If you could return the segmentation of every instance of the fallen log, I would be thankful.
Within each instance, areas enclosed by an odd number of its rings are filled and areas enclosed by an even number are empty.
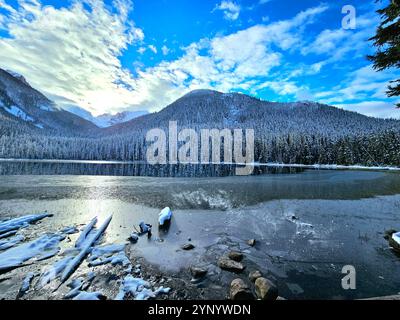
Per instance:
[[[112,215],[105,220],[105,221],[102,225],[96,232],[90,240],[86,242],[84,242],[84,245],[78,255],[68,264],[63,273],[60,280],[61,280],[61,284],[60,285],[65,282],[78,267],[84,259],[90,252],[92,247],[101,236],[107,228],[112,219]]]

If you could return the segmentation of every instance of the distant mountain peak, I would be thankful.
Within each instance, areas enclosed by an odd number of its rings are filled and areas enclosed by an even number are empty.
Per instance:
[[[190,97],[195,96],[208,95],[219,94],[223,94],[220,92],[215,90],[207,89],[195,89],[184,95],[184,97]]]
[[[32,86],[27,82],[27,81],[25,77],[18,73],[11,70],[4,70],[8,73],[15,78],[19,80],[26,85],[30,87]]]
[[[24,126],[32,127],[33,126],[40,129],[53,129],[65,132],[86,132],[90,130],[96,129],[96,126],[80,117],[61,109],[52,101],[43,94],[34,88],[26,81],[25,77],[12,71],[6,71],[0,68],[0,115],[12,120]]]
[[[65,109],[91,122],[97,126],[101,128],[106,128],[118,124],[126,122],[144,115],[149,113],[146,111],[124,111],[114,114],[106,113],[98,116],[94,116],[93,114],[86,110],[78,106],[69,106]]]

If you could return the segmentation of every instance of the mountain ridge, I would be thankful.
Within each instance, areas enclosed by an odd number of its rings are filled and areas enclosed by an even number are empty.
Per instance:
[[[0,69],[0,113],[6,118],[11,118],[18,122],[23,122],[22,125],[30,126],[40,130],[48,129],[66,133],[70,131],[72,132],[87,133],[97,128],[96,126],[82,118],[60,108],[43,94],[36,89],[30,86],[23,76],[12,74],[4,70]]]
[[[189,128],[197,131],[203,129],[253,129],[255,136],[254,144],[255,161],[306,164],[376,165],[377,163],[400,166],[400,120],[374,118],[315,102],[294,102],[288,103],[265,101],[244,94],[234,93],[225,93],[209,90],[197,90],[184,95],[158,112],[141,116],[137,118],[105,128],[99,128],[92,123],[74,114],[56,109],[43,95],[24,84],[17,77],[12,80],[18,82],[23,94],[14,89],[7,93],[0,72],[0,158],[58,159],[81,160],[102,160],[145,161],[149,143],[146,139],[147,131],[156,128],[164,129],[167,137],[169,121],[177,121],[178,129]],[[35,121],[43,122],[53,130],[40,129]],[[20,113],[16,101],[22,102]],[[33,101],[32,105],[26,106],[27,101]],[[3,77],[13,77],[9,74]]]

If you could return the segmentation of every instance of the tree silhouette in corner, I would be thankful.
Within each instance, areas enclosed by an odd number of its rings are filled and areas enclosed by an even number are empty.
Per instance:
[[[376,11],[381,17],[381,22],[377,29],[375,36],[369,39],[377,49],[376,54],[367,56],[369,60],[373,62],[373,68],[378,71],[381,71],[390,68],[400,68],[400,0],[393,0],[384,8]],[[391,81],[388,87],[387,95],[390,97],[400,96],[400,79],[396,79]],[[400,108],[400,103],[396,103],[397,107]]]

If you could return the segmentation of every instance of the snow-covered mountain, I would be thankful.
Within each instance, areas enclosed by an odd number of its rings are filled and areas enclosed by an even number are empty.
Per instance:
[[[53,102],[36,89],[32,88],[23,76],[12,72],[0,69],[0,114],[4,117],[3,122],[7,120],[14,122],[20,123],[28,127],[34,127],[43,130],[49,129],[64,132],[72,132],[80,134],[94,130],[97,128],[94,124],[72,113],[61,109]]]
[[[126,122],[140,117],[149,113],[146,111],[134,111],[136,112],[129,111],[125,111],[113,115],[111,114],[105,114],[95,117],[94,118],[92,122],[96,124],[99,127],[103,128],[110,127],[114,125]]]
[[[102,160],[145,160],[147,144],[146,137],[148,130],[156,128],[164,129],[167,135],[169,121],[178,121],[178,130],[185,128],[192,128],[198,131],[203,128],[254,129],[255,135],[255,160],[262,162],[274,162],[312,164],[318,163],[323,164],[400,165],[400,121],[374,118],[315,102],[300,102],[286,103],[263,101],[243,94],[233,93],[225,93],[209,90],[196,90],[185,95],[157,113],[148,114],[126,121],[137,114],[123,113],[112,116],[108,115],[94,117],[88,112],[80,108],[71,109],[75,114],[60,109],[43,95],[28,85],[19,77],[0,69],[0,157],[26,158]],[[49,128],[55,130],[43,130]]]
[[[97,127],[102,128],[110,127],[117,124],[123,123],[142,116],[149,113],[146,111],[125,111],[115,114],[110,114],[108,113],[97,116],[93,116],[90,112],[80,107],[76,106],[67,106],[67,110],[91,122],[97,126]]]
[[[285,103],[264,101],[244,94],[236,93],[223,93],[211,90],[195,90],[185,95],[157,113],[151,114],[104,129],[108,133],[121,133],[167,127],[169,121],[178,121],[178,126],[196,128],[253,128],[259,137],[272,137],[293,134],[321,135],[331,137],[339,137],[373,133],[393,129],[400,130],[400,121],[374,118],[319,103],[306,101],[302,102]]]

